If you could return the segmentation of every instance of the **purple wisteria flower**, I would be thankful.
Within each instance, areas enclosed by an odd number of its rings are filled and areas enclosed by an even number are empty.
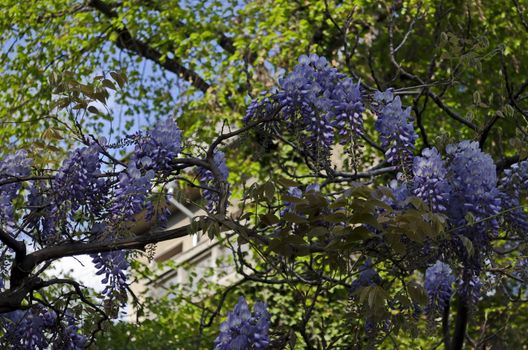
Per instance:
[[[0,183],[6,181],[12,180],[20,177],[29,176],[31,171],[32,160],[27,158],[27,152],[23,150],[19,150],[13,154],[8,155],[4,159],[0,160]],[[14,212],[13,201],[18,195],[21,187],[20,183],[7,183],[0,186],[0,221],[10,225],[14,219]]]
[[[181,150],[181,131],[173,120],[169,118],[164,120],[159,121],[152,129],[148,131],[142,136],[138,138],[134,151],[131,157],[131,163],[135,163],[138,168],[147,170],[152,169],[159,171],[170,170],[173,159],[177,157]]]
[[[87,147],[82,147],[77,149],[70,153],[69,157],[65,160],[54,179],[52,187],[56,196],[62,200],[62,203],[67,202],[71,211],[76,211],[80,207],[86,205],[90,206],[89,211],[95,214],[99,212],[103,204],[101,202],[101,194],[106,186],[106,181],[98,176],[101,175],[101,164],[99,154],[100,146],[95,143]]]
[[[442,212],[446,211],[450,194],[450,186],[447,180],[447,170],[444,161],[436,148],[424,149],[421,157],[415,157],[413,163],[413,193],[430,205],[433,211]]]
[[[143,173],[141,170],[136,167],[136,164],[131,162],[128,166],[126,172],[121,173],[118,178],[119,181],[115,191],[114,200],[113,204],[110,208],[110,212],[116,222],[120,222],[125,218],[132,218],[143,210],[150,208],[152,204],[146,200],[151,191],[151,181],[155,178],[155,173],[153,170],[149,170]]]
[[[87,338],[83,335],[79,333],[79,329],[76,323],[75,319],[68,311],[65,315],[67,325],[63,327],[62,331],[57,340],[53,346],[53,350],[82,350],[86,348]]]
[[[509,229],[524,234],[528,231],[528,217],[521,206],[520,200],[522,191],[528,191],[528,161],[524,161],[522,162],[513,164],[510,168],[504,171],[504,175],[499,181],[498,187],[501,192],[501,205],[504,212],[505,210],[503,221]]]
[[[308,56],[303,55],[299,59],[299,64],[294,67],[293,71],[280,81],[277,91],[270,92],[267,96],[251,103],[244,118],[245,123],[255,119],[269,117],[278,113],[289,128],[293,130],[297,130],[303,134],[302,141],[317,159],[324,162],[328,158],[333,142],[337,137],[342,144],[346,144],[359,135],[363,133],[363,115],[364,108],[360,86],[330,66],[325,58],[313,54]]]
[[[267,348],[269,344],[268,332],[270,324],[270,316],[266,308],[266,304],[259,302],[254,304],[253,312],[250,312],[248,304],[242,295],[239,299],[232,312],[228,312],[227,320],[222,323],[220,327],[220,333],[215,340],[215,350],[262,350]]]
[[[412,163],[415,142],[418,137],[414,129],[413,120],[410,113],[410,107],[403,109],[399,96],[394,97],[392,90],[388,90],[384,92],[376,92],[374,96],[374,100],[377,105],[375,109],[378,116],[375,125],[376,130],[379,132],[382,146],[386,151],[385,155],[388,162],[392,164],[401,166],[405,169],[406,166]]]
[[[428,296],[428,304],[426,308],[426,313],[431,313],[438,309],[442,312],[448,304],[452,294],[452,285],[455,280],[454,276],[452,274],[452,268],[444,262],[438,261],[436,263],[428,268],[425,273],[425,281],[424,286]]]
[[[466,225],[468,215],[473,216],[475,221],[485,220],[474,226],[472,240],[476,243],[484,244],[487,240],[486,232],[496,233],[498,229],[498,220],[492,217],[498,214],[501,208],[500,195],[497,185],[496,167],[490,155],[482,152],[479,148],[478,142],[463,141],[457,144],[448,145],[446,151],[450,160],[448,168],[448,179],[451,186],[451,196],[449,200],[448,216],[453,226]]]
[[[370,286],[375,284],[379,286],[382,282],[382,279],[377,272],[373,269],[371,261],[369,257],[361,268],[357,279],[353,281],[349,290],[352,295],[361,288]]]
[[[154,208],[152,203],[147,200],[151,190],[151,182],[156,175],[156,172],[163,172],[171,169],[173,159],[176,158],[181,150],[181,132],[174,121],[170,118],[158,122],[153,128],[145,133],[134,138],[135,146],[127,166],[127,170],[119,175],[119,182],[114,197],[114,202],[110,209],[114,221],[118,222],[125,218],[129,219],[144,210],[148,211],[146,217],[148,220],[154,215]],[[160,222],[166,220],[166,212],[161,212]]]
[[[0,339],[0,345],[6,346],[9,344],[9,348],[21,350],[40,350],[55,349],[80,350],[85,348],[86,337],[78,333],[78,328],[75,323],[75,319],[69,315],[69,310],[63,315],[67,322],[65,326],[54,311],[39,306],[25,311],[18,310],[0,315],[0,333],[4,333]],[[62,333],[58,337],[54,336],[54,332],[58,329],[63,329]]]
[[[130,266],[126,258],[126,253],[122,250],[117,251],[105,252],[92,255],[92,261],[97,270],[96,274],[104,276],[101,282],[106,286],[102,293],[103,295],[112,296],[114,292],[124,293],[127,285],[126,271]]]

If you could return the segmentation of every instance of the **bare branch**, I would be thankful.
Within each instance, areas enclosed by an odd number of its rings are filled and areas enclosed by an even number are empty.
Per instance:
[[[130,51],[156,63],[162,67],[174,73],[188,81],[195,87],[205,93],[209,89],[210,85],[194,71],[183,66],[178,59],[166,58],[162,60],[162,53],[152,47],[148,44],[132,36],[129,30],[124,25],[120,28],[116,28],[114,25],[113,29],[118,35],[115,42],[118,47],[124,50]],[[117,18],[118,14],[109,6],[101,0],[90,0],[88,4],[92,7],[100,12],[108,18],[113,19]]]

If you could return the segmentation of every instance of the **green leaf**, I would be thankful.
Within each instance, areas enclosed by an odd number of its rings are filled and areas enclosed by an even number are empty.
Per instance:
[[[474,252],[474,249],[472,241],[468,238],[462,235],[459,236],[467,252],[470,257],[473,256]]]

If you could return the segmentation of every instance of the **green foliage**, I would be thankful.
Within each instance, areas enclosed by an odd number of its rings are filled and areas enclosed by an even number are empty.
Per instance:
[[[48,0],[32,2],[5,0],[0,5],[1,52],[0,57],[0,153],[19,148],[29,149],[40,164],[47,164],[63,156],[65,145],[81,134],[65,127],[63,120],[73,121],[87,134],[114,136],[130,133],[157,118],[174,115],[194,146],[201,146],[219,132],[239,126],[249,100],[274,85],[281,76],[280,67],[292,68],[298,55],[314,52],[326,56],[333,64],[362,82],[366,94],[393,86],[411,108],[420,130],[419,148],[434,144],[439,149],[459,138],[480,140],[491,125],[495,125],[482,146],[497,159],[527,156],[526,78],[528,74],[528,7],[520,1],[503,0],[486,2],[427,0],[393,1],[306,1],[258,0],[249,2],[227,1],[98,1]],[[442,239],[446,236],[444,218],[427,211],[425,205],[413,197],[409,209],[395,210],[380,200],[388,192],[376,192],[368,185],[355,187],[333,202],[313,192],[298,199],[285,194],[288,187],[306,184],[307,169],[290,146],[280,147],[256,132],[238,140],[226,151],[238,154],[227,166],[233,171],[230,180],[239,186],[250,178],[258,179],[244,198],[238,191],[232,195],[248,204],[252,211],[245,217],[264,230],[281,220],[275,206],[283,201],[295,202],[299,211],[282,216],[288,227],[274,235],[264,256],[298,257],[302,263],[314,258],[316,270],[346,273],[350,268],[346,263],[353,254],[357,261],[371,232],[358,224],[383,227],[396,260],[407,255],[411,244]],[[395,280],[392,285],[364,288],[351,303],[344,287],[321,291],[309,322],[310,336],[301,334],[299,324],[316,289],[293,282],[263,286],[255,282],[236,291],[269,302],[276,339],[302,348],[307,339],[320,347],[339,337],[342,343],[361,344],[364,325],[363,312],[382,318],[381,305],[394,296],[402,305],[425,304],[423,290],[414,285]],[[220,300],[223,288],[205,283],[200,291],[213,290],[211,297],[195,301],[189,291],[176,288],[170,298],[145,299],[145,320],[138,325],[119,322],[98,345],[102,348],[145,348],[190,347],[197,339],[202,314],[210,315]],[[473,316],[469,336],[497,347],[524,347],[525,304],[520,301],[505,302],[512,287],[495,292]],[[384,339],[382,347],[392,348],[395,341],[402,348],[430,348],[440,342],[440,334],[432,334],[422,322],[412,322],[412,315],[395,315],[394,339]],[[371,143],[353,160],[344,162],[344,171],[361,171],[362,164],[371,164],[383,156]],[[201,343],[210,346],[221,318],[217,317],[204,331]],[[211,237],[218,237],[221,228],[217,224],[206,227]],[[228,310],[237,299],[231,293],[221,310]],[[475,250],[470,240],[462,239],[469,255]],[[367,131],[373,130],[373,115],[366,115]],[[507,272],[516,261],[506,259],[501,267]],[[297,183],[284,178],[285,173],[301,177]],[[382,274],[395,266],[378,266]],[[507,249],[499,240],[494,248]],[[510,315],[510,322],[504,322],[504,314]],[[385,176],[372,182],[386,181]],[[404,235],[411,243],[401,241]]]

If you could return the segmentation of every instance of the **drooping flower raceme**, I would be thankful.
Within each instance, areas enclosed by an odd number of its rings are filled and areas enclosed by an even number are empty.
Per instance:
[[[46,323],[51,319],[41,317],[40,312],[31,310],[25,311],[17,310],[2,315],[1,319],[2,327],[5,331],[2,341],[13,345],[18,349],[45,349],[49,344],[48,340],[45,335],[45,328],[48,324]]]
[[[313,54],[309,56],[301,56],[298,65],[294,67],[292,72],[279,82],[279,88],[260,100],[251,102],[244,120],[248,122],[256,119],[279,115],[285,122],[289,129],[298,131],[301,135],[300,140],[318,161],[324,162],[328,159],[333,142],[336,138],[340,138],[340,143],[345,144],[363,133],[363,119],[362,115],[364,108],[359,84],[354,83],[351,79],[340,73],[336,69],[331,67],[325,58]]]
[[[200,183],[203,187],[207,187],[203,191],[203,195],[207,203],[207,208],[209,211],[213,211],[217,209],[220,201],[220,197],[218,189],[220,185],[210,169],[200,168],[199,171]],[[227,167],[224,153],[220,151],[215,151],[213,158],[213,161],[219,172],[222,181],[227,182],[229,171]]]
[[[27,151],[20,150],[12,154],[7,156],[2,160],[0,160],[0,183],[5,182],[29,175],[32,162],[31,160],[27,158]],[[21,186],[19,182],[13,182],[0,185],[0,221],[8,224],[12,222],[14,213],[13,201],[17,196]]]
[[[155,176],[155,172],[153,170],[149,170],[143,173],[140,169],[137,168],[135,163],[131,162],[128,166],[126,172],[119,174],[119,181],[115,191],[114,202],[109,211],[116,222],[120,222],[125,218],[131,219],[137,214],[146,208],[149,209],[153,205],[146,200],[150,192],[151,186],[151,182]]]
[[[367,287],[374,284],[379,285],[382,283],[382,280],[378,273],[372,268],[372,263],[369,258],[364,264],[360,271],[359,275],[357,279],[352,282],[350,289],[350,293],[354,293],[363,287]]]
[[[147,211],[147,219],[152,217],[154,209],[152,203],[146,200],[151,191],[151,182],[156,175],[156,172],[162,172],[170,170],[173,159],[176,158],[181,150],[181,132],[174,121],[171,118],[159,121],[152,129],[143,134],[134,137],[135,147],[131,155],[126,172],[120,174],[119,179],[119,183],[114,197],[114,203],[110,210],[115,221],[120,221],[124,218],[130,218],[137,214],[143,210]]]
[[[385,155],[388,162],[392,164],[404,167],[412,163],[415,142],[417,138],[410,112],[410,107],[403,109],[399,96],[394,97],[391,89],[384,92],[375,92],[374,99],[377,104],[376,111],[378,118],[375,124],[375,129],[379,132],[382,146],[386,150]]]
[[[433,211],[442,212],[446,211],[450,194],[450,186],[447,180],[447,170],[444,161],[436,148],[432,148],[423,150],[421,157],[415,157],[413,161],[413,193],[430,205]]]
[[[101,193],[105,192],[106,181],[100,177],[101,173],[101,164],[99,154],[100,145],[93,144],[87,147],[82,147],[75,150],[70,155],[63,163],[54,179],[52,187],[56,196],[61,199],[61,203],[68,202],[70,211],[75,211],[82,206],[89,206],[89,213],[97,214],[101,210],[102,204],[102,197]]]
[[[250,311],[248,305],[245,299],[241,296],[234,308],[233,311],[228,313],[227,320],[223,322],[220,328],[220,333],[215,340],[215,350],[262,350],[267,348],[269,344],[268,332],[270,324],[270,316],[266,308],[266,304],[260,302],[256,302],[252,313]]]
[[[64,350],[80,350],[85,348],[86,341],[86,337],[78,333],[78,328],[68,309],[64,315],[63,315],[67,322],[63,324],[54,311],[41,307],[35,307],[26,311],[18,310],[0,315],[0,328],[3,334],[0,340],[0,346],[7,346],[9,343],[10,348],[24,350],[45,350],[49,349]],[[64,330],[57,337],[54,333],[58,329]]]
[[[109,296],[115,291],[123,293],[127,285],[126,278],[126,271],[129,267],[129,263],[126,259],[126,254],[122,249],[117,251],[105,252],[92,255],[92,261],[97,270],[96,274],[105,276],[101,282],[106,285],[105,289],[103,290],[102,294]]]
[[[521,206],[520,199],[523,191],[528,191],[528,161],[525,161],[513,164],[510,168],[504,171],[504,175],[499,182],[499,187],[501,199],[501,206],[505,213],[503,221],[509,230],[519,232],[524,236],[527,231],[528,233],[528,217]]]
[[[433,312],[438,309],[442,312],[448,304],[452,294],[452,285],[455,280],[454,276],[452,275],[452,271],[449,265],[438,260],[436,263],[428,268],[425,273],[425,282],[424,286],[428,296],[428,304],[426,311],[429,313]]]
[[[451,196],[449,202],[448,216],[453,226],[466,225],[467,215],[472,215],[476,221],[487,219],[474,226],[472,241],[482,244],[487,242],[487,231],[497,232],[498,226],[498,220],[492,217],[500,211],[500,196],[497,185],[496,167],[490,155],[482,152],[479,148],[478,142],[463,141],[457,144],[447,146],[446,151],[450,160],[448,168],[448,179],[451,186]]]
[[[161,171],[170,169],[172,160],[177,157],[181,150],[181,132],[174,121],[168,117],[168,119],[159,121],[155,126],[144,135],[137,138],[137,142],[133,153],[131,157],[131,163],[135,163],[137,168],[150,169]]]

